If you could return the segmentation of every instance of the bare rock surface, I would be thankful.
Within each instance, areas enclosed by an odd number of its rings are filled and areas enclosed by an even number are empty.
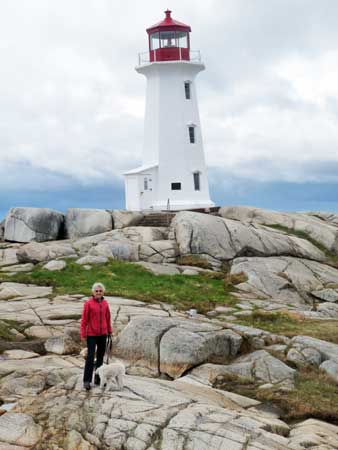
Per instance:
[[[294,231],[303,232],[310,236],[309,237],[318,242],[334,253],[338,255],[338,222],[335,215],[331,213],[318,213],[308,214],[279,212],[244,206],[234,206],[230,207],[222,207],[219,212],[221,217],[240,221],[241,223],[272,225],[279,225]]]
[[[0,416],[0,450],[21,450],[29,448],[36,450],[109,450],[219,450],[225,448],[244,450],[304,450],[308,448],[332,450],[337,448],[338,428],[332,425],[306,421],[293,426],[281,421],[277,414],[266,413],[258,409],[260,402],[229,392],[213,388],[213,381],[223,369],[248,374],[254,382],[291,389],[295,371],[264,350],[251,351],[264,346],[284,347],[281,352],[294,350],[314,361],[334,377],[338,368],[337,345],[302,336],[290,340],[256,328],[197,317],[194,321],[165,304],[147,304],[141,301],[108,296],[116,342],[113,349],[127,363],[127,374],[124,389],[105,392],[95,386],[88,394],[83,388],[82,379],[84,360],[76,347],[74,355],[50,354],[32,357],[19,351],[6,352],[0,362],[0,399],[12,407]],[[9,290],[15,296],[0,302],[0,318],[25,322],[32,325],[24,331],[44,334],[47,346],[64,349],[67,338],[77,345],[79,322],[85,297],[78,295],[51,295],[50,288],[14,283],[1,283],[0,294]],[[243,340],[248,354],[239,356]],[[155,378],[161,375],[177,379],[172,381]],[[248,306],[244,300],[240,303],[244,309]]]
[[[100,264],[104,264],[108,262],[108,258],[104,256],[98,256],[89,255],[81,257],[77,260],[76,261],[77,264],[82,265],[86,265],[88,264],[93,265]]]
[[[18,299],[29,298],[36,298],[48,296],[52,293],[52,287],[48,287],[31,285],[27,285],[19,283],[9,282],[4,282],[0,284],[0,300]]]
[[[172,224],[181,255],[198,255],[207,259],[213,266],[218,267],[224,261],[228,261],[240,256],[291,256],[322,261],[326,258],[324,253],[308,241],[294,236],[289,236],[282,232],[259,225],[242,223],[237,221],[199,213],[185,211],[177,214],[173,220]]]
[[[19,262],[17,258],[17,250],[18,244],[14,244],[13,247],[6,248],[0,249],[0,267],[4,266],[8,266],[16,264]]]
[[[150,373],[156,376],[163,372],[173,378],[179,377],[188,369],[204,362],[213,362],[224,361],[238,353],[242,340],[241,336],[230,330],[224,330],[219,326],[208,323],[200,323],[196,321],[184,321],[173,319],[139,318],[131,321],[121,332],[114,350],[115,355],[120,356],[138,366],[148,369]]]
[[[67,236],[71,239],[80,238],[80,237],[96,235],[108,231],[112,230],[112,216],[108,211],[97,209],[88,209],[72,208],[67,210],[66,221],[66,226]]]
[[[295,305],[299,304],[303,304],[311,299],[311,295],[313,291],[319,291],[337,282],[338,276],[338,270],[334,268],[315,261],[310,261],[302,259],[289,257],[272,257],[268,258],[256,257],[244,257],[234,259],[231,269],[231,274],[237,274],[244,273],[248,280],[235,286],[244,292],[247,292],[259,298],[267,299],[271,299]]]
[[[49,251],[47,247],[41,243],[35,242],[30,243],[26,244],[20,248],[17,252],[17,257],[20,263],[38,263],[47,261],[49,257]]]
[[[35,241],[40,242],[52,240],[59,238],[64,222],[64,215],[51,209],[43,208],[12,208],[6,216],[5,225],[4,239],[8,241],[25,242]]]
[[[8,412],[0,417],[0,442],[5,443],[19,445],[26,447],[32,447],[37,444],[41,437],[42,431],[41,427],[35,423],[31,416],[21,413],[16,413]]]
[[[24,359],[28,359],[35,358],[40,356],[38,353],[26,351],[18,349],[19,350],[14,349],[12,350],[8,350],[3,352],[3,355],[8,359],[17,359],[19,360]]]
[[[321,289],[316,291],[312,291],[311,294],[315,297],[323,301],[332,302],[337,302],[338,300],[338,293],[337,289],[327,288],[325,289]]]
[[[42,267],[49,271],[58,271],[63,270],[66,266],[66,262],[62,260],[52,260],[50,261]]]
[[[113,210],[112,213],[113,221],[113,225],[114,229],[119,229],[132,226],[136,226],[142,220],[144,216],[143,213],[135,211],[117,210]]]
[[[334,448],[338,448],[338,427],[316,419],[308,419],[296,425],[290,432],[290,437],[293,445],[290,449],[307,448],[323,450]]]
[[[34,264],[32,263],[26,263],[22,264],[17,264],[9,266],[4,267],[0,269],[0,272],[6,272],[4,273],[14,274],[22,272],[31,272],[34,268]]]
[[[51,450],[55,448],[66,448],[70,450],[80,449],[97,450],[101,448],[119,450],[127,449],[134,450],[217,450],[221,449],[242,450],[281,450],[288,449],[301,450],[309,448],[309,442],[325,443],[327,450],[336,449],[338,427],[312,420],[299,423],[294,427],[289,426],[277,417],[261,412],[250,401],[245,408],[239,404],[241,400],[239,396],[205,386],[191,384],[180,381],[173,382],[142,377],[126,376],[124,390],[102,393],[99,388],[93,388],[89,394],[82,390],[81,369],[61,369],[44,373],[44,381],[49,388],[32,397],[22,395],[13,412],[5,413],[0,419],[0,445],[7,443],[15,445],[34,446],[34,450]]]
[[[282,387],[293,388],[294,384],[294,379],[296,371],[264,350],[259,350],[248,355],[240,357],[230,364],[226,365],[214,364],[204,364],[195,368],[189,373],[189,377],[196,379],[207,385],[213,385],[217,382],[221,382],[223,378],[227,379],[228,374],[260,384],[270,383],[272,385],[278,385]]]

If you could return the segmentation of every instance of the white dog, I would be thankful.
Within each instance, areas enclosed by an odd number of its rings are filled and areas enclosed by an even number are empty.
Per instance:
[[[100,385],[102,390],[108,391],[113,390],[117,387],[118,390],[122,390],[124,386],[124,382],[125,368],[124,364],[118,361],[117,362],[113,362],[109,364],[104,364],[95,370],[95,374],[99,375],[100,379]]]

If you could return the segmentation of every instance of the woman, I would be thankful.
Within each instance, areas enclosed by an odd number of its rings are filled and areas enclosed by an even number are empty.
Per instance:
[[[94,366],[94,361],[95,349],[96,351],[96,357],[95,368],[99,367],[103,364],[103,360],[106,346],[107,335],[111,335],[112,331],[111,324],[111,318],[109,306],[103,296],[105,289],[104,285],[101,283],[94,283],[92,290],[93,296],[85,302],[83,309],[80,328],[81,340],[87,340],[87,347],[88,351],[85,365],[83,381],[85,390],[90,390]],[[100,385],[100,379],[98,375],[95,375],[94,381],[96,385]]]

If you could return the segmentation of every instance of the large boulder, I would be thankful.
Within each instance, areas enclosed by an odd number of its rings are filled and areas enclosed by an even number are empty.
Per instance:
[[[204,362],[223,362],[237,354],[242,342],[241,336],[230,330],[225,330],[220,326],[208,323],[191,322],[184,320],[140,317],[133,320],[123,329],[114,348],[114,354],[129,361],[133,366],[142,367],[151,375],[156,376],[162,373],[174,378],[181,376],[185,371]]]
[[[179,253],[178,248],[176,241],[172,240],[158,240],[151,242],[145,243],[140,245],[140,260],[147,261],[153,263],[171,263],[175,262],[177,257]]]
[[[31,242],[22,246],[17,252],[17,257],[19,262],[24,263],[38,263],[47,261],[49,258],[49,249],[43,244],[35,242]]]
[[[209,384],[213,385],[217,382],[221,382],[222,378],[226,380],[229,375],[245,379],[258,384],[263,384],[267,383],[275,385],[282,385],[292,387],[296,371],[264,350],[260,350],[241,357],[236,360],[231,364],[227,365],[209,364],[204,364],[193,369],[190,373],[191,377],[199,380],[205,384]]]
[[[113,227],[111,214],[107,210],[93,209],[85,209],[73,208],[67,210],[66,221],[66,230],[67,236],[71,239],[75,239],[87,236],[92,236],[112,230]]]
[[[326,259],[324,253],[308,241],[294,236],[289,236],[282,232],[259,225],[247,224],[237,221],[200,213],[184,211],[177,214],[173,220],[172,224],[181,255],[198,255],[205,258],[215,267],[219,267],[223,261],[228,261],[240,256],[292,256],[322,261]]]
[[[231,271],[231,275],[242,274],[246,276],[247,280],[235,286],[242,292],[248,293],[255,297],[263,298],[294,305],[301,304],[310,300],[312,301],[312,292],[317,292],[337,282],[338,276],[338,270],[334,268],[315,261],[310,261],[302,259],[289,257],[272,257],[268,258],[256,257],[249,258],[245,257],[235,259],[232,264]]]
[[[66,328],[62,336],[57,336],[49,338],[45,343],[45,348],[47,352],[62,355],[75,354],[80,352],[79,337],[78,330],[68,329]]]
[[[243,223],[254,224],[275,225],[289,229],[295,232],[301,232],[323,245],[326,248],[336,254],[338,254],[338,223],[337,216],[332,214],[318,213],[312,213],[313,215],[302,213],[293,213],[279,212],[244,206],[233,206],[229,207],[224,207],[220,208],[219,213],[221,217],[240,221]]]
[[[218,330],[207,331],[203,329],[203,325],[197,324],[193,328],[181,326],[173,328],[167,331],[162,338],[160,345],[160,372],[168,375],[173,378],[177,378],[181,376],[189,369],[205,362],[218,363],[224,362],[238,353],[242,342],[242,338],[231,330]]]
[[[63,234],[64,216],[62,213],[46,208],[29,208],[23,207],[21,208],[12,208],[6,216],[5,225],[4,239],[8,241],[23,242],[29,242],[34,241],[41,242],[58,239]]]
[[[93,246],[89,252],[89,255],[94,255],[94,256],[110,258],[127,261],[139,261],[139,244],[132,242],[127,239],[122,239],[120,240],[110,240],[102,241],[95,246]]]
[[[127,227],[135,226],[138,225],[143,218],[145,216],[140,212],[135,211],[117,210],[113,210],[112,213],[113,221],[113,225],[114,229],[121,229]]]

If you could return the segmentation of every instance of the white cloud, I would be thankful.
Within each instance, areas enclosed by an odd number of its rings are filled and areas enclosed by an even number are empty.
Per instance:
[[[42,172],[46,171],[46,186],[61,182],[62,176],[87,184],[111,180],[136,164],[141,157],[145,84],[144,79],[134,71],[138,53],[147,49],[145,28],[160,19],[169,2],[150,0],[146,4],[130,0],[112,2],[107,0],[36,0],[32,1],[2,0],[0,7],[0,176],[3,175],[2,186],[12,189],[23,167],[29,167],[31,186],[44,184]],[[200,2],[172,0],[170,5],[176,18],[192,25],[192,48],[201,48],[208,70],[201,74],[198,87],[203,130],[208,163],[236,176],[262,180],[313,181],[319,182],[336,179],[330,168],[338,162],[337,99],[338,52],[334,49],[338,33],[334,19],[337,15],[338,7],[328,0],[278,0],[249,2],[245,0],[211,0]],[[32,176],[36,168],[38,176]]]

